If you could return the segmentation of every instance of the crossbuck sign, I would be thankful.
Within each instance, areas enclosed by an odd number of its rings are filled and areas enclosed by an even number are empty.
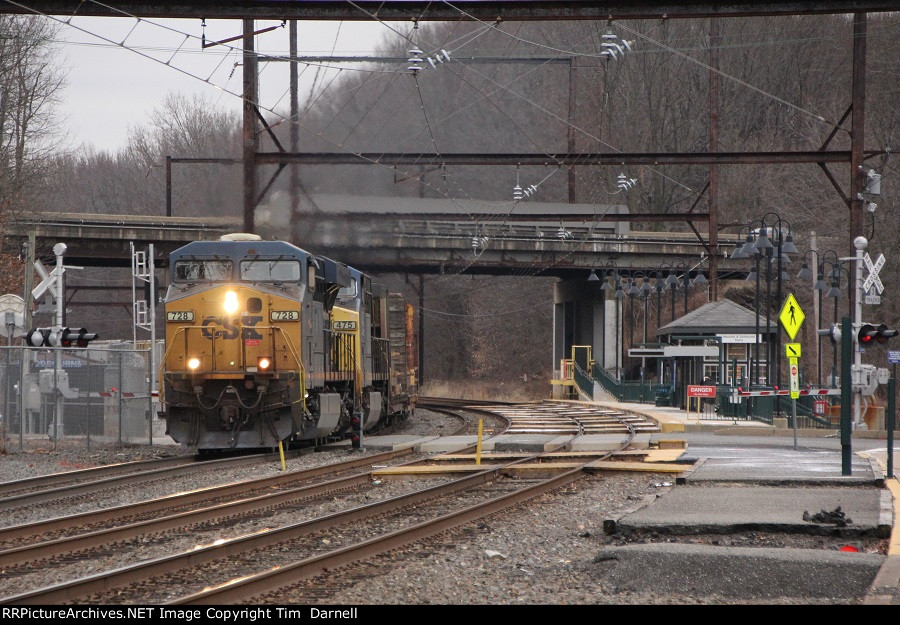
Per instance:
[[[878,275],[886,260],[883,254],[880,254],[876,262],[874,264],[867,252],[863,258],[865,265],[869,271],[869,275],[865,280],[863,286],[863,291],[868,291],[874,286],[880,296],[884,292],[884,287]]]

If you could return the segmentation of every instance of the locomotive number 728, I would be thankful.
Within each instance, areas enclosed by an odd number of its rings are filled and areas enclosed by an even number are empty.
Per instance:
[[[271,321],[299,321],[299,311],[271,311]]]

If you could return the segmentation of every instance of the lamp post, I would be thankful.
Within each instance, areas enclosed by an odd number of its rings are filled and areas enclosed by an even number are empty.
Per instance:
[[[822,328],[822,290],[824,289],[824,282],[819,261],[820,256],[818,250],[809,250],[803,254],[801,261],[801,268],[796,277],[801,280],[809,280],[813,282],[813,289],[817,291],[817,310],[818,314],[817,319],[817,329]],[[821,341],[822,337],[817,332],[817,347],[816,351],[817,359],[817,385],[822,386],[822,370]],[[807,258],[811,254],[816,254],[816,262],[817,272],[815,275],[810,268]],[[823,287],[819,288],[820,281]]]
[[[667,267],[666,272],[666,276],[664,281],[666,290],[667,288],[670,292],[671,303],[670,310],[670,323],[674,321],[675,297],[679,282],[676,274],[676,270],[671,263],[665,263],[664,266]]]
[[[629,348],[634,348],[634,302],[635,298],[640,292],[636,285],[637,272],[629,270],[625,282],[624,290],[630,301],[630,307],[629,314],[630,318],[629,323]]]
[[[688,291],[691,285],[690,274],[690,268],[687,262],[679,259],[673,264],[676,272],[683,272],[681,281],[676,280],[674,285],[678,288],[683,289],[684,295],[684,314],[688,314]]]
[[[659,343],[659,329],[662,325],[661,310],[661,302],[662,294],[665,290],[666,286],[665,280],[663,279],[661,270],[657,269],[655,272],[655,278],[654,289],[657,295],[657,305],[656,309],[657,315],[657,323],[656,342]]]
[[[823,329],[823,297],[827,291],[829,296],[834,298],[834,323],[837,324],[838,300],[840,296],[840,272],[845,270],[849,274],[849,267],[845,266],[843,261],[839,260],[838,254],[833,250],[826,250],[822,252],[815,250],[809,250],[803,255],[801,268],[797,275],[797,279],[805,279],[813,282],[813,289],[817,292],[818,308],[817,329]],[[822,369],[822,335],[817,334],[817,381],[819,386],[823,386]],[[816,272],[814,275],[806,258],[812,253],[816,254]],[[835,347],[833,356],[832,385],[836,372],[836,362],[837,356]],[[826,266],[830,267],[826,282]]]
[[[747,228],[747,233],[744,244],[733,252],[731,259],[742,259],[753,258],[755,264],[745,279],[755,282],[754,313],[755,319],[754,357],[751,364],[749,376],[752,385],[759,385],[759,377],[760,345],[761,340],[759,318],[760,286],[760,262],[762,255],[760,251],[756,246],[751,231],[753,227],[749,224],[740,229]]]
[[[852,287],[852,275],[849,263],[839,260],[836,253],[832,251],[828,251],[822,256],[834,254],[834,260],[824,259],[821,264],[823,275],[828,277],[827,287],[823,286],[820,291],[827,289],[826,296],[834,298],[834,323],[837,324],[838,316],[838,303],[841,296],[841,274],[845,273],[847,277],[848,297],[848,307],[849,305],[850,291]],[[837,386],[837,357],[838,345],[833,345],[833,351],[831,384],[832,388]],[[824,273],[825,267],[829,267],[828,273]]]
[[[759,324],[759,313],[758,309],[760,296],[759,280],[760,272],[759,263],[764,257],[766,270],[766,385],[772,386],[773,347],[770,338],[771,316],[773,304],[772,299],[772,263],[776,261],[775,273],[776,299],[780,303],[782,299],[782,284],[790,278],[783,266],[789,261],[789,254],[799,253],[793,242],[792,230],[789,222],[775,213],[769,212],[761,219],[752,221],[748,226],[747,243],[733,254],[732,258],[749,258],[752,252],[755,262],[755,269],[747,278],[753,277],[757,283],[755,306],[757,329]],[[780,358],[775,358],[775,384],[780,384]],[[776,335],[776,352],[780,352],[781,336],[779,331]],[[757,368],[756,381],[759,377],[759,357],[757,344],[756,356]],[[757,342],[760,335],[757,331]]]
[[[641,296],[643,300],[643,343],[646,344],[648,339],[648,301],[649,295],[653,288],[650,284],[649,279],[649,272],[645,275],[642,274],[642,280],[641,285],[639,288]]]

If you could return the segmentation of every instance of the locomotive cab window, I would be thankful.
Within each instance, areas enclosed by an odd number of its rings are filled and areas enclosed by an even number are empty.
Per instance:
[[[356,298],[358,291],[358,284],[356,278],[351,278],[351,284],[345,287],[341,287],[336,297],[340,300],[345,300],[352,299]]]
[[[240,262],[241,280],[256,282],[297,282],[301,280],[301,272],[299,260],[277,260],[255,259],[253,260],[244,260]]]
[[[202,260],[193,259],[189,260],[176,261],[174,268],[175,281],[186,282],[218,282],[230,280],[232,275],[232,265],[231,261],[225,260]]]

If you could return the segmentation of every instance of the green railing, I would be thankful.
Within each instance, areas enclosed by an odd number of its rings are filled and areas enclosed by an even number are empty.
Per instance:
[[[593,400],[594,381],[577,363],[573,362],[573,379],[578,389]]]
[[[614,396],[618,401],[629,402],[657,403],[657,405],[667,405],[660,403],[658,395],[661,391],[668,397],[670,396],[670,387],[643,381],[618,381],[595,362],[592,369],[593,377],[603,388]]]
[[[716,400],[719,414],[724,418],[743,419],[754,419],[771,425],[776,412],[780,412],[788,418],[789,426],[793,428],[790,398],[783,396],[741,397],[739,403],[732,403],[731,398],[733,388],[719,385]],[[829,419],[815,413],[811,404],[814,398],[806,396],[797,400],[797,419],[799,428],[834,428]],[[755,391],[775,390],[771,387],[760,386],[751,388]]]

